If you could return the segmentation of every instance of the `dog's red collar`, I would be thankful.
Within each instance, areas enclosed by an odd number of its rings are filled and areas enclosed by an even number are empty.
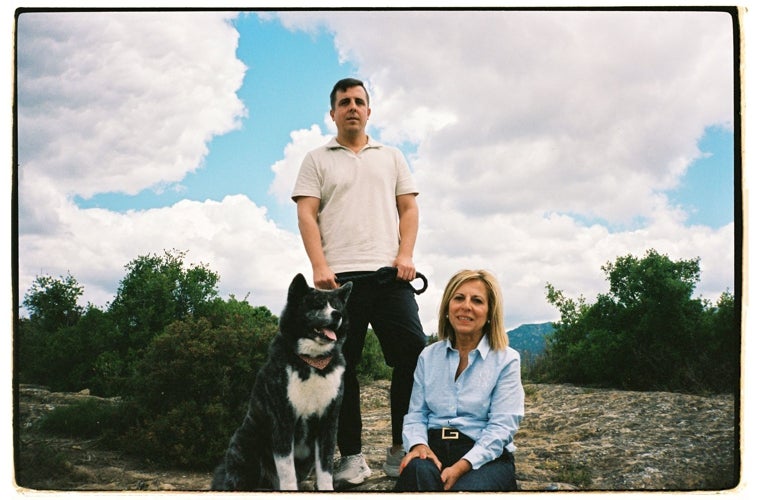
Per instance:
[[[330,362],[334,356],[330,355],[321,357],[313,357],[300,354],[299,357],[306,363],[314,368],[318,370],[324,370]]]

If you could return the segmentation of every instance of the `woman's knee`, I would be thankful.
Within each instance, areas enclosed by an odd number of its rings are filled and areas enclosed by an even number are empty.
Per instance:
[[[401,473],[394,490],[398,492],[405,491],[435,491],[442,490],[443,485],[440,478],[440,472],[436,466],[432,461],[418,458],[413,458],[407,465]]]
[[[405,469],[406,470],[407,468],[418,472],[419,473],[431,473],[440,476],[440,472],[437,467],[433,461],[428,459],[414,458],[409,463]]]
[[[517,489],[514,463],[500,460],[487,463],[477,470],[472,470],[460,478],[454,486],[452,491],[513,491]]]

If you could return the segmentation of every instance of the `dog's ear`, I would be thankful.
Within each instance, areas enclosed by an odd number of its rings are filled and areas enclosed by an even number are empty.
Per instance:
[[[293,278],[288,291],[288,297],[289,301],[294,301],[303,296],[308,292],[310,288],[303,275],[300,273]]]
[[[349,281],[344,284],[336,290],[336,292],[340,298],[343,303],[345,304],[349,296],[352,289],[353,283]]]

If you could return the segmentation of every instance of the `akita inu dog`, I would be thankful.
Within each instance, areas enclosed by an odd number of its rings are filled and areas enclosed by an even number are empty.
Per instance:
[[[257,374],[245,419],[233,435],[223,461],[215,470],[211,490],[297,490],[301,483],[314,471],[317,490],[333,490],[332,473],[339,411],[343,393],[343,377],[345,365],[342,349],[347,330],[346,305],[352,286],[350,282],[334,290],[325,291],[310,288],[302,274],[297,274],[290,285],[286,304],[279,322],[279,329],[270,346],[267,359]]]

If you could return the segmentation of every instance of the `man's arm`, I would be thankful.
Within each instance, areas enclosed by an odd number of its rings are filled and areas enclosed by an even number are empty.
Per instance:
[[[308,257],[311,263],[313,272],[313,280],[315,288],[324,289],[333,289],[338,287],[334,274],[327,263],[322,246],[320,232],[317,219],[320,202],[320,198],[305,196],[296,198],[297,207],[298,225],[302,240]]]
[[[419,225],[419,212],[416,200],[416,194],[404,194],[396,197],[397,207],[399,215],[399,224],[400,242],[398,254],[394,262],[394,265],[398,270],[397,278],[402,280],[411,281],[415,279],[416,273],[413,257]]]

